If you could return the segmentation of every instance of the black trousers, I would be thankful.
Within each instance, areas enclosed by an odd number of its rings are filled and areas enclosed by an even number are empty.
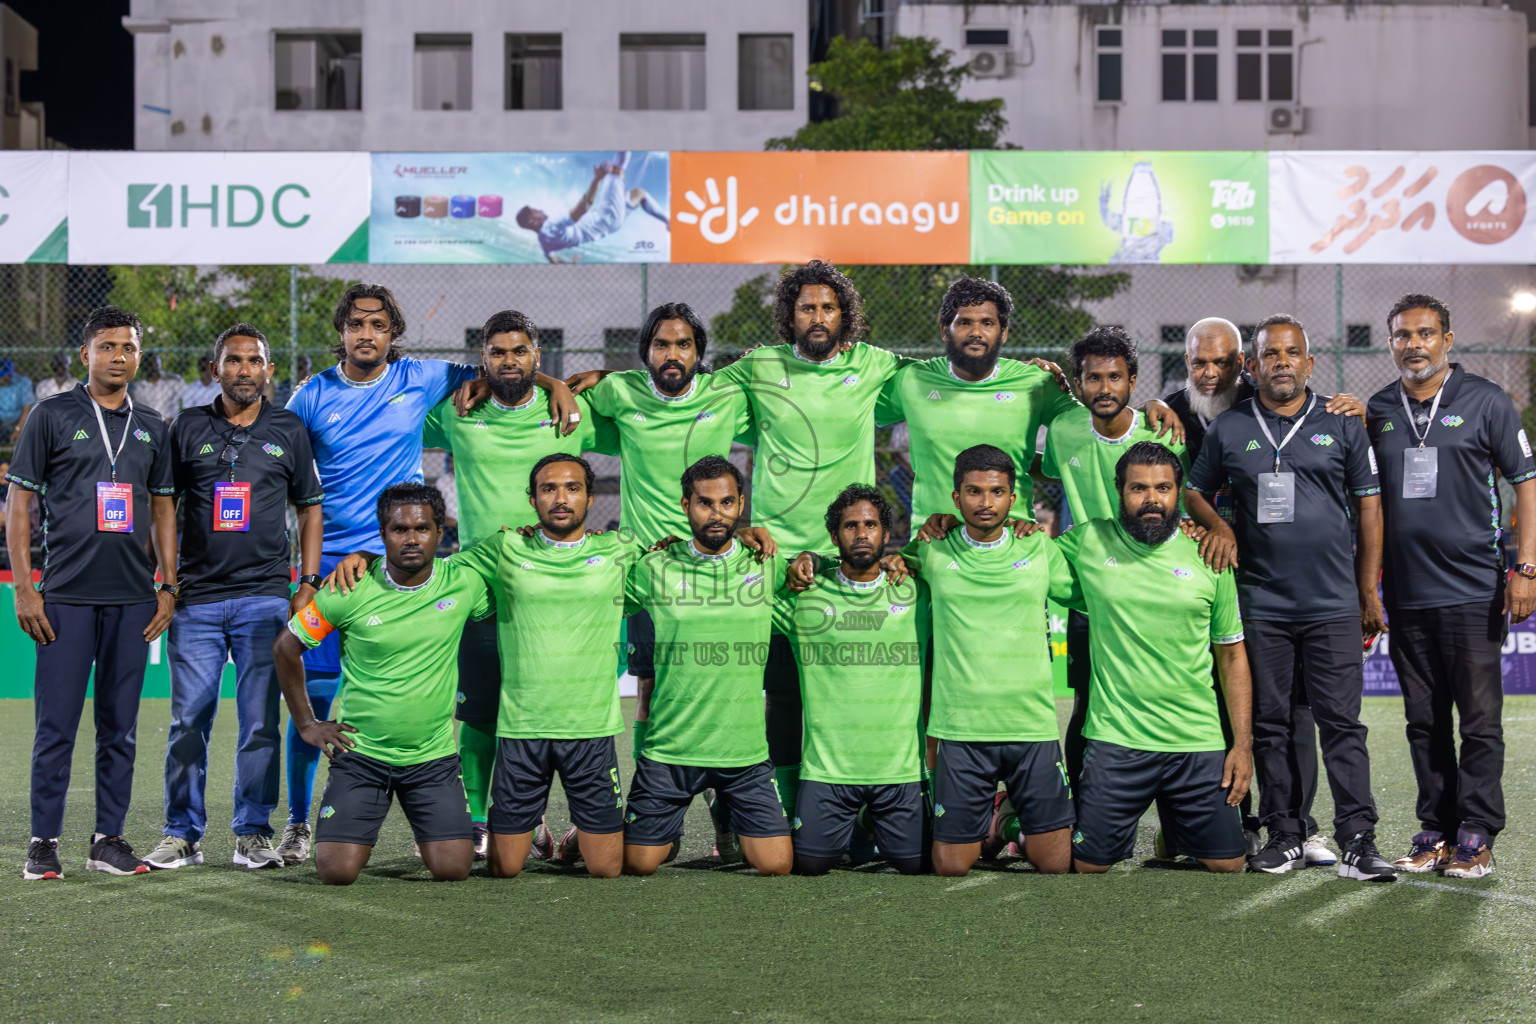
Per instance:
[[[1502,779],[1505,750],[1501,724],[1502,702],[1501,648],[1508,631],[1502,591],[1490,602],[1414,610],[1390,611],[1389,652],[1403,692],[1409,747],[1418,787],[1417,814],[1424,830],[1444,833],[1453,839],[1459,828],[1495,836],[1506,825]],[[1458,717],[1461,743],[1458,759],[1452,710]]]
[[[124,606],[88,606],[43,603],[56,638],[51,644],[37,645],[34,693],[35,733],[31,771],[31,835],[53,839],[61,834],[75,741],[94,664],[94,688],[96,833],[122,835],[131,794],[136,746],[136,726],[148,653],[143,633],[156,612],[156,601]]]
[[[1069,776],[1075,783],[1080,779],[1086,741],[1082,733],[1088,709],[1091,674],[1088,616],[1070,610],[1067,623],[1068,665],[1068,685],[1073,690],[1074,702],[1066,730],[1064,756]],[[1297,686],[1294,691],[1291,737],[1302,798],[1301,811],[1306,827],[1302,833],[1309,836],[1317,832],[1317,826],[1310,814],[1318,783],[1315,721],[1303,687]],[[1229,749],[1234,741],[1223,690],[1213,662],[1213,682],[1224,739]],[[1241,807],[1244,829],[1255,830],[1259,820],[1253,815],[1251,794],[1245,794]]]
[[[1366,726],[1359,720],[1363,687],[1361,635],[1358,615],[1305,623],[1254,621],[1244,623],[1253,686],[1254,756],[1260,787],[1259,817],[1271,829],[1305,835],[1307,830],[1304,784],[1293,719],[1295,688],[1302,686],[1320,737],[1322,756],[1335,806],[1335,837],[1342,842],[1375,825],[1378,819],[1371,791]],[[1316,755],[1312,754],[1309,763],[1315,791]]]

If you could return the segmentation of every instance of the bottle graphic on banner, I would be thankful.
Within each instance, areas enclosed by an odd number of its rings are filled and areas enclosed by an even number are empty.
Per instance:
[[[1161,251],[1173,241],[1174,225],[1163,217],[1161,191],[1150,161],[1139,161],[1134,166],[1123,190],[1120,212],[1110,210],[1111,183],[1101,183],[1100,204],[1101,217],[1106,227],[1120,235],[1120,245],[1108,263],[1159,263]]]

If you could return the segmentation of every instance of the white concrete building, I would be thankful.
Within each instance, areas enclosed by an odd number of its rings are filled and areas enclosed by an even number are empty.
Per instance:
[[[135,148],[142,150],[369,150],[424,151],[644,149],[760,149],[767,138],[791,133],[806,120],[807,0],[632,2],[628,0],[290,0],[134,0],[123,24],[135,36]]]
[[[47,137],[44,106],[41,102],[23,100],[22,75],[38,70],[38,31],[7,5],[0,4],[0,149],[37,149],[54,148],[54,143]]]
[[[896,35],[933,37],[988,75],[964,88],[966,98],[1003,98],[1009,126],[1003,142],[1034,150],[1522,149],[1530,146],[1527,76],[1528,31],[1524,13],[1504,7],[1457,4],[1106,4],[928,3],[907,1],[896,11]]]

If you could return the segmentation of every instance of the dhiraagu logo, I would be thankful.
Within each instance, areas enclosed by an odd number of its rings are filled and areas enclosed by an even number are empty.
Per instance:
[[[292,229],[301,227],[311,220],[306,208],[311,192],[299,183],[286,183],[265,194],[258,186],[246,184],[180,184],[159,182],[126,185],[127,228],[211,227],[244,228],[256,226],[269,218],[279,226]]]

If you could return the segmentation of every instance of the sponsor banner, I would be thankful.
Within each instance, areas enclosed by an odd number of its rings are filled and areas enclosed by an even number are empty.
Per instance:
[[[1270,154],[1271,263],[1358,263],[1513,264],[1536,263],[1536,231],[1532,230],[1532,199],[1536,194],[1536,153],[1526,152],[1299,152]]]
[[[674,153],[672,168],[676,236],[671,259],[679,263],[791,263],[820,258],[842,263],[901,264],[965,263],[969,255],[967,181],[969,158],[966,152],[775,152],[771,153]]]
[[[1513,624],[1502,648],[1501,666],[1504,694],[1536,694],[1536,615],[1521,623]],[[1395,668],[1390,658],[1392,634],[1388,632],[1382,636],[1364,663],[1364,696],[1398,696],[1401,692]]]
[[[177,264],[220,263],[253,264],[367,262],[368,154],[359,153],[70,152],[69,161],[70,259],[74,263]]]
[[[607,263],[668,262],[671,250],[669,224],[669,154],[664,151],[584,153],[378,153],[371,160],[370,256],[373,263]]]
[[[1252,152],[1017,152],[977,151],[971,153],[971,262],[1021,264],[1265,263],[1268,255],[1267,169],[1264,154]]]
[[[0,263],[62,263],[67,261],[68,249],[67,215],[68,211],[68,153],[64,151],[14,151],[0,154]]]

